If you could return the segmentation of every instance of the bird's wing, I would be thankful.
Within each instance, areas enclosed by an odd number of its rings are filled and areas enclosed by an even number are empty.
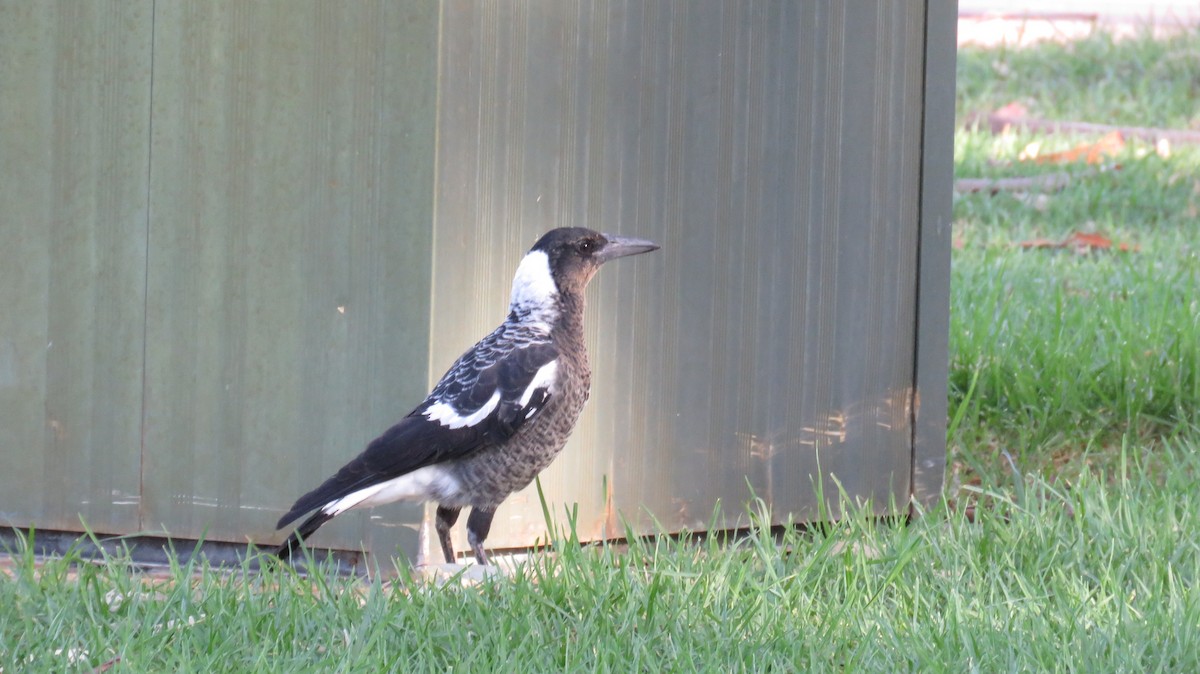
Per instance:
[[[424,403],[408,416],[421,416],[449,430],[474,429],[496,444],[506,440],[541,410],[553,389],[558,370],[558,350],[548,338],[534,340],[522,338],[521,333],[511,330],[506,339],[492,341],[490,337],[460,359],[442,379]]]
[[[557,368],[558,351],[548,339],[519,333],[502,326],[462,356],[442,378],[426,400],[411,413],[370,443],[364,451],[318,487],[301,497],[279,521],[276,528],[281,528],[305,513],[359,491],[433,464],[467,456],[483,448],[504,442],[535,416],[549,400],[554,387]]]

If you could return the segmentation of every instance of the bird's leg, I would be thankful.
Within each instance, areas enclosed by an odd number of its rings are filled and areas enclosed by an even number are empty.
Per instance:
[[[436,510],[435,523],[435,528],[447,563],[454,563],[455,557],[450,538],[450,529],[458,519],[461,508],[450,508],[442,506],[438,506]]]
[[[495,508],[482,509],[478,508],[472,508],[467,523],[468,540],[471,547],[479,564],[488,565],[488,560],[483,548],[483,543],[489,532],[495,512]]]

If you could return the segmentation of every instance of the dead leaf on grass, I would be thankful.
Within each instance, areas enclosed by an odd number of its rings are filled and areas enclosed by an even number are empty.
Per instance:
[[[1054,240],[1046,238],[1036,238],[1019,242],[1018,247],[1025,249],[1059,249],[1068,248],[1079,254],[1086,254],[1096,251],[1114,250],[1114,242],[1104,235],[1092,232],[1075,232],[1060,240]],[[1121,242],[1115,245],[1115,250],[1122,252],[1140,252],[1140,245]]]
[[[1023,149],[1017,158],[1021,161],[1030,161],[1040,164],[1058,164],[1082,162],[1093,165],[1103,163],[1106,159],[1114,157],[1121,153],[1126,145],[1124,139],[1120,131],[1111,131],[1093,143],[1085,143],[1064,151],[1041,155],[1039,141],[1032,142]]]
[[[1057,248],[1061,247],[1061,242],[1045,238],[1037,238],[1019,242],[1019,247],[1027,249],[1040,248]]]
[[[121,657],[116,657],[91,670],[97,674],[109,671],[111,669],[117,664],[121,662]]]
[[[1013,101],[993,112],[989,117],[992,122],[992,129],[993,133],[1004,133],[1010,131],[1016,121],[1027,117],[1028,113],[1028,108],[1018,101]]]
[[[1112,240],[1100,234],[1093,233],[1075,232],[1066,239],[1064,243],[1072,246],[1077,249],[1085,249],[1106,250],[1112,247]]]

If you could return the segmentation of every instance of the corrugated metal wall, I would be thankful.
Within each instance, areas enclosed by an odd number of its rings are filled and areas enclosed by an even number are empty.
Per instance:
[[[139,527],[140,442],[145,306],[146,223],[148,182],[151,28],[151,2],[113,4],[6,2],[0,5],[0,439],[0,524],[36,524],[42,528],[79,529],[81,516],[96,530],[131,531]]]
[[[656,239],[663,250],[606,267],[594,285],[588,319],[595,371],[593,399],[570,446],[542,479],[555,508],[578,502],[582,536],[619,535],[618,510],[640,530],[706,526],[718,499],[735,514],[753,491],[784,514],[814,515],[813,480],[834,474],[850,495],[884,506],[914,490],[931,497],[940,484],[944,421],[945,295],[953,73],[953,2],[934,0],[928,27],[923,3],[662,2],[288,1],[34,3],[0,0],[0,307],[0,525],[101,531],[271,542],[277,515],[416,403],[456,356],[503,318],[512,271],[532,240],[555,225],[580,225]],[[313,543],[346,549],[415,552],[420,508],[393,506],[331,522]],[[545,530],[532,488],[500,509],[489,545],[525,546]],[[912,407],[914,379],[926,400],[919,416]],[[924,100],[945,107],[926,116]]]
[[[614,514],[618,510],[640,531],[707,527],[720,500],[732,526],[753,492],[773,505],[778,518],[816,516],[815,484],[836,493],[832,475],[853,499],[870,499],[880,511],[909,494],[913,444],[912,409],[922,158],[925,7],[919,3],[478,2],[465,0],[443,4],[434,266],[433,371],[503,318],[508,279],[524,249],[545,229],[570,224],[650,238],[663,244],[661,252],[606,267],[595,284],[589,325],[595,375],[592,401],[572,442],[541,480],[557,511],[578,501],[580,535],[623,534]],[[540,505],[532,486],[500,510],[490,543],[518,546],[545,530]]]
[[[434,3],[229,2],[0,3],[0,109],[4,264],[0,272],[0,434],[5,464],[0,473],[0,523],[74,530],[82,516],[95,531],[114,533],[153,532],[230,541],[274,540],[273,523],[294,498],[331,472],[424,394],[427,372],[437,7]],[[409,506],[372,519],[365,513],[323,531],[317,543],[350,549],[403,547],[414,552],[421,508]]]
[[[436,12],[431,3],[248,3],[233,0],[223,3],[159,3],[156,14],[148,278],[144,487],[145,524],[227,539],[273,540],[274,521],[293,499],[319,483],[425,393],[431,194]],[[412,548],[419,508],[392,511],[389,524],[410,523],[402,532],[371,531],[364,514],[331,528],[313,543],[345,547],[386,546],[402,535]]]

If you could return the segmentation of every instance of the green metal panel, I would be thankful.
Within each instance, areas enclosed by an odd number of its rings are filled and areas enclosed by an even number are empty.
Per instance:
[[[593,289],[589,336],[595,369],[593,401],[573,442],[543,479],[555,507],[578,503],[581,536],[619,535],[617,510],[644,532],[654,517],[670,528],[704,528],[718,499],[734,514],[754,491],[783,515],[815,516],[814,481],[835,475],[850,496],[876,504],[937,496],[944,455],[947,192],[953,73],[953,2],[899,3],[384,2],[24,3],[0,1],[0,150],[3,154],[0,289],[0,516],[5,524],[75,529],[81,513],[97,531],[273,542],[277,515],[413,406],[456,356],[503,318],[511,273],[527,246],[544,230],[570,223],[657,239],[664,250],[604,269]],[[414,551],[419,508],[394,506],[334,521],[313,540],[320,546]],[[501,508],[490,544],[523,547],[544,531],[540,505],[530,489]]]
[[[571,444],[542,479],[556,510],[579,503],[578,531],[584,538],[618,534],[617,510],[640,531],[653,530],[652,517],[671,529],[707,527],[718,500],[734,515],[755,493],[773,505],[776,518],[816,516],[815,483],[837,492],[831,476],[856,500],[870,500],[878,512],[909,499],[913,452],[913,394],[924,82],[925,8],[921,3],[474,2],[465,0],[443,3],[433,315],[432,376],[503,317],[509,279],[521,254],[540,232],[558,225],[579,225],[655,239],[663,251],[607,267],[594,284],[589,322],[595,376],[592,401]],[[501,507],[490,544],[526,545],[545,528],[533,488]],[[934,381],[923,395],[940,394]]]
[[[274,522],[297,496],[319,483],[420,400],[426,390],[427,368],[437,11],[433,2],[164,2],[156,8],[148,282],[143,526],[181,537],[278,542]],[[331,522],[313,541],[315,545],[389,552],[397,544],[414,552],[420,508],[395,506]]]
[[[137,528],[144,310],[146,208],[152,5],[150,1],[61,3],[14,1],[0,2],[0,200],[0,457],[0,525],[79,530],[82,518],[96,532],[124,532]]]

